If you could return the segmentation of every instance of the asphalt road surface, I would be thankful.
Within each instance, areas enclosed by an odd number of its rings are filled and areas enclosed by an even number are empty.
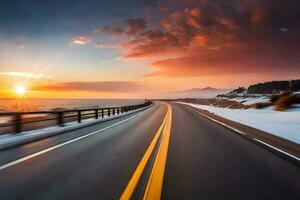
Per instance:
[[[174,103],[161,103],[157,102],[154,106],[144,111],[119,118],[114,120],[45,139],[0,152],[0,200],[21,199],[105,199],[168,199],[172,200],[209,199],[271,199],[275,199],[300,200],[300,168],[294,164],[247,140],[228,129],[202,116],[195,110],[187,106]]]

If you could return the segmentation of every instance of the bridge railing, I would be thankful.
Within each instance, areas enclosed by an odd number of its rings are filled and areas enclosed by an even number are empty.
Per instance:
[[[96,119],[103,118],[116,115],[135,110],[151,105],[154,102],[148,101],[144,102],[146,103],[141,104],[124,106],[116,107],[98,108],[80,109],[64,110],[48,111],[20,112],[4,112],[0,113],[0,118],[6,118],[8,122],[0,123],[0,134],[13,133],[19,133],[23,131],[35,130],[37,129],[49,127],[57,125],[59,126],[63,126],[67,123],[73,122],[82,123],[83,120],[90,119]]]

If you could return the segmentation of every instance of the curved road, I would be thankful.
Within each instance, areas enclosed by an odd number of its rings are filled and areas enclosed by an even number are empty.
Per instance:
[[[209,199],[286,199],[293,200],[300,199],[300,168],[236,134],[230,130],[203,117],[192,108],[183,105],[172,103],[159,103],[144,111],[107,122],[77,130],[0,152],[0,199],[6,200],[15,199],[117,199],[168,199],[172,200]]]

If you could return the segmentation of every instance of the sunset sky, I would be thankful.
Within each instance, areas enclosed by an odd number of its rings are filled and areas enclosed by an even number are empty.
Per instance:
[[[197,87],[233,88],[263,81],[300,78],[300,0],[147,0],[24,0],[0,0],[0,98],[15,97],[16,86],[24,85],[28,91],[26,95],[30,98],[134,98],[157,97],[163,93]]]

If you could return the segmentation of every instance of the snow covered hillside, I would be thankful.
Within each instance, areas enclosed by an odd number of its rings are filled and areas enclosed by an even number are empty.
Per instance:
[[[223,96],[215,98],[217,99],[221,99],[225,100],[234,101],[240,103],[244,105],[252,105],[258,103],[264,103],[269,101],[270,97],[262,95],[239,95],[233,96],[225,95]]]

